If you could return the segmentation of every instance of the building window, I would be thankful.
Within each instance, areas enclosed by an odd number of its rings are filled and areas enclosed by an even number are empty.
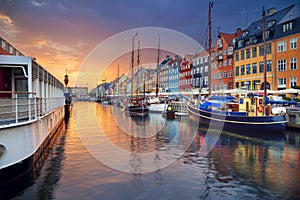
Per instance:
[[[259,64],[259,72],[262,73],[264,72],[264,64],[265,63],[261,62]]]
[[[286,60],[278,60],[278,71],[286,71]]]
[[[235,84],[235,88],[239,88],[239,82],[236,82]]]
[[[278,81],[278,88],[285,88],[286,86],[286,78],[279,78]]]
[[[297,48],[297,38],[291,38],[290,41],[290,49],[292,50]]]
[[[272,47],[271,43],[268,43],[266,46],[266,54],[271,54],[272,52]]]
[[[245,75],[245,68],[243,64],[241,67],[241,76],[244,75]]]
[[[264,50],[263,46],[259,46],[259,56],[263,56],[264,54]]]
[[[272,70],[272,62],[273,61],[270,60],[266,61],[266,69],[267,67],[266,71],[268,72],[271,72]]]
[[[233,53],[233,47],[231,45],[228,49],[228,55],[232,55]]]
[[[208,84],[208,76],[205,76],[204,79],[204,85],[207,86]]]
[[[297,85],[297,77],[290,77],[290,88],[292,88]]]
[[[204,62],[208,62],[208,56],[204,58]]]
[[[227,53],[226,49],[223,50],[223,55],[226,55]]]
[[[217,46],[218,48],[222,48],[222,40],[220,38],[217,42]]]
[[[232,63],[232,59],[231,57],[228,61],[228,65],[230,65],[231,67]]]
[[[253,63],[252,66],[252,73],[255,74],[257,73],[257,63]]]
[[[243,40],[239,40],[238,42],[238,46],[239,48],[243,46],[244,41]]]
[[[242,50],[241,53],[241,60],[244,60],[245,56],[244,55],[244,50]]]
[[[227,78],[227,73],[228,72],[224,71],[224,76],[223,74],[224,78]]]
[[[292,22],[288,22],[284,24],[283,23],[282,30],[283,32],[287,32],[293,30],[294,28],[294,23]]]
[[[250,49],[246,49],[246,59],[250,59]]]
[[[256,47],[252,47],[252,56],[254,59],[257,55],[257,48]]]
[[[232,70],[229,70],[229,77],[232,77]]]
[[[277,51],[280,52],[286,51],[286,41],[280,41],[282,42],[278,42],[277,45]]]
[[[205,72],[208,72],[208,66],[205,66],[205,70],[204,68]]]
[[[246,74],[251,74],[251,69],[250,64],[247,64],[246,67]]]
[[[239,61],[239,52],[236,52],[235,55],[235,61]]]
[[[235,76],[239,76],[239,66],[236,66],[235,69]]]
[[[295,58],[291,58],[290,61],[290,70],[296,70],[297,68],[297,59]]]

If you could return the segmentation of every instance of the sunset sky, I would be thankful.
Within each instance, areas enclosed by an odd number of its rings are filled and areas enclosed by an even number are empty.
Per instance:
[[[123,53],[128,54],[132,47],[132,38],[136,30],[126,32],[128,30],[146,27],[157,27],[178,32],[172,37],[168,38],[169,33],[159,33],[148,29],[148,33],[152,31],[155,36],[150,47],[155,48],[158,42],[158,34],[162,34],[161,39],[162,47],[168,43],[177,43],[177,47],[168,48],[179,48],[183,45],[191,45],[185,39],[177,40],[178,34],[183,34],[205,47],[207,35],[208,0],[84,0],[4,0],[0,0],[0,35],[27,56],[35,57],[37,62],[62,81],[67,67],[70,78],[70,86],[88,86],[91,90],[105,75],[109,81],[115,79],[117,66],[112,66],[109,70],[106,65],[120,65],[120,73],[128,71],[130,64],[130,59],[126,62],[121,52],[104,62],[107,54],[113,54],[117,48],[124,48]],[[215,0],[212,10],[212,28],[213,37],[217,36],[218,28],[221,32],[232,33],[239,27],[243,29],[252,22],[261,17],[262,7],[268,8],[273,7],[281,9],[300,1],[294,0],[246,0],[242,1],[232,0]],[[103,52],[92,57],[99,61],[93,63],[93,69],[90,74],[76,81],[78,73],[88,61],[95,47],[104,48],[104,42],[108,42]],[[155,66],[156,58],[142,53],[141,57],[142,63]],[[147,38],[138,34],[135,41],[135,49],[140,38],[142,48],[149,47],[149,43],[145,46]],[[116,37],[122,37],[124,31],[127,35],[122,43],[111,43]],[[192,45],[188,54],[193,54],[200,49]],[[118,56],[123,58],[120,63],[116,62]]]

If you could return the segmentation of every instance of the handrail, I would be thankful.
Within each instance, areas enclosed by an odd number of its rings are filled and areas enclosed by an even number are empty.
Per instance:
[[[64,97],[58,98],[37,98],[33,95],[28,97],[18,97],[17,93],[14,98],[0,98],[0,125],[17,124],[23,122],[39,119],[40,117],[45,115],[54,110],[64,105]],[[24,92],[27,94],[34,94],[31,92]],[[18,94],[25,94],[22,92]]]
[[[10,91],[0,91],[0,94],[32,94],[36,95],[36,92],[24,92]]]

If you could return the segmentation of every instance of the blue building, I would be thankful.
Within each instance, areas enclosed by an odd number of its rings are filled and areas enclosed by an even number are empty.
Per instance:
[[[180,68],[182,60],[182,58],[180,56],[176,55],[174,59],[170,60],[168,63],[169,67],[168,68],[168,91],[171,93],[175,93],[179,91],[179,78]]]

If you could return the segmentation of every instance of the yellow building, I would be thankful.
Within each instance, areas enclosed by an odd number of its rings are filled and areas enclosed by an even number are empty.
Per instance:
[[[300,53],[298,43],[300,39],[299,37],[300,27],[299,23],[300,21],[299,5],[292,5],[282,10],[278,11],[273,8],[268,10],[266,18],[266,67],[266,85],[268,89],[277,90],[290,88],[297,85],[297,79],[299,86],[300,72],[296,62],[300,60]],[[234,62],[234,74],[235,88],[240,88],[248,90],[262,90],[264,87],[264,59],[263,55],[264,51],[263,44],[262,18],[250,24],[243,32],[242,36],[235,41]]]

